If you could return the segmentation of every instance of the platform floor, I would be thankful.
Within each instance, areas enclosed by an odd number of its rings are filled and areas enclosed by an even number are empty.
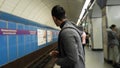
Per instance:
[[[85,64],[86,62],[86,68],[114,68],[109,64],[107,64],[104,60],[104,58],[103,51],[91,51],[91,49],[87,47],[85,49],[86,55],[85,53],[86,60]],[[55,65],[54,68],[61,68],[57,65]]]

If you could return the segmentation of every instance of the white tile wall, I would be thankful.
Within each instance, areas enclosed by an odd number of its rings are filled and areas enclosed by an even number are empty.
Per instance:
[[[93,5],[93,10],[92,17],[102,17],[102,11],[96,2],[94,6]]]
[[[5,0],[0,0],[0,7],[1,7]]]
[[[120,5],[116,6],[107,6],[106,8],[107,18],[108,22],[108,26],[112,26],[110,25],[114,24],[118,27],[120,28],[120,11],[119,13],[120,9],[119,10],[120,6]]]
[[[28,18],[29,14],[31,13],[34,8],[34,4],[32,3],[36,0],[31,0],[29,4],[27,5],[26,10],[25,8],[22,14],[25,18]]]
[[[93,27],[93,42],[94,46],[93,49],[103,49],[102,35],[102,18],[94,18],[92,19]]]
[[[23,12],[26,8],[31,0],[21,0],[16,7],[12,13],[13,14],[20,16],[21,16]]]
[[[14,8],[15,8],[17,3],[20,1],[18,0],[13,0],[15,1],[11,0],[5,0],[4,4],[1,6],[0,10],[3,11],[10,13],[11,13]]]

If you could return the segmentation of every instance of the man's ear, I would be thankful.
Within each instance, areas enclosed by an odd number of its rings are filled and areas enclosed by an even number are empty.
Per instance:
[[[56,20],[56,18],[57,17],[53,16],[53,20]]]

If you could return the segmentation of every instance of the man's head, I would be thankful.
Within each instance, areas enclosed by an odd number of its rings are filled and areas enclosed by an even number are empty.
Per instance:
[[[52,13],[51,11],[53,19],[56,25],[59,26],[61,25],[61,22],[64,21],[62,20],[66,18],[65,14],[65,10],[63,9],[64,8],[59,5],[54,6],[52,9]]]
[[[114,24],[113,24],[109,27],[113,30],[117,29],[116,28],[116,25]]]

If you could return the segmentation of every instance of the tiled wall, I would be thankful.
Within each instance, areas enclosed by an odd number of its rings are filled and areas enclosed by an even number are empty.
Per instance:
[[[60,31],[50,28],[52,27],[48,27],[44,25],[44,27],[42,27],[43,25],[36,26],[32,24],[31,25],[28,21],[27,24],[24,24],[25,23],[20,21],[19,23],[19,20],[24,20],[26,19],[21,19],[17,18],[17,22],[13,19],[9,19],[9,20],[5,18],[2,18],[0,13],[0,66],[4,65],[13,61],[24,56],[33,52],[50,44],[57,41],[58,33]],[[46,43],[43,44],[38,46],[38,42],[37,29],[41,29],[46,31],[46,35],[45,37],[47,40],[47,30],[51,31],[52,33],[52,39],[49,43],[46,39]],[[31,31],[36,32],[34,33],[28,33]],[[11,16],[6,17],[9,18],[11,18]],[[8,13],[7,15],[9,15]],[[14,17],[16,17],[15,15]],[[28,24],[29,23],[29,26]],[[17,32],[14,32],[15,31]]]

